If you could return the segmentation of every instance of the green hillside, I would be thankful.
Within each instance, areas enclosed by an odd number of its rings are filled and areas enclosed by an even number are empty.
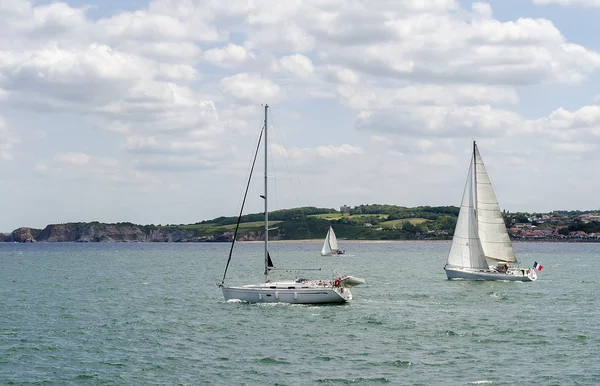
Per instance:
[[[347,213],[342,213],[334,209],[309,207],[278,210],[269,213],[270,228],[277,228],[270,232],[270,239],[292,240],[305,239],[322,239],[326,233],[329,225],[334,226],[338,239],[370,240],[435,239],[448,239],[454,228],[459,209],[455,207],[432,207],[426,206],[409,208],[399,206],[374,204],[376,205],[362,205],[352,208]],[[193,230],[197,236],[209,236],[217,233],[234,231],[238,219],[234,217],[220,217],[190,225],[179,225],[183,229]],[[255,213],[242,216],[238,233],[238,238],[251,234],[263,234],[263,213]]]

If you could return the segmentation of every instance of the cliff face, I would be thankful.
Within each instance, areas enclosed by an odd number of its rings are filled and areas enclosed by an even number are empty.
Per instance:
[[[36,242],[36,237],[35,239],[34,234],[38,234],[39,230],[26,227],[22,227],[17,229],[12,232],[7,241],[26,242]]]
[[[231,242],[233,238],[233,232],[222,232],[207,236],[197,236],[194,231],[175,227],[155,227],[141,226],[125,223],[114,224],[92,223],[68,223],[64,224],[54,224],[46,226],[43,230],[24,227],[15,230],[9,235],[0,234],[0,241],[13,242],[115,242]]]
[[[39,234],[38,241],[59,242],[101,242],[106,241],[110,242],[123,241],[147,241],[147,236],[138,226],[134,226],[109,224],[99,224],[94,223],[90,224],[70,223],[64,224],[49,225]]]

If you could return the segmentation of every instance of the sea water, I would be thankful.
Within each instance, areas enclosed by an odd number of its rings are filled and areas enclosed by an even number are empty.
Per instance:
[[[568,243],[515,243],[515,249],[524,267],[538,261],[544,267],[535,283],[448,281],[442,268],[451,244],[447,242],[401,242],[376,243],[339,241],[347,256],[320,257],[320,244],[308,242],[271,243],[271,256],[276,266],[283,268],[323,268],[298,274],[302,277],[329,277],[345,273],[364,278],[368,284],[353,289],[354,300],[347,304],[323,306],[225,302],[217,285],[222,279],[230,245],[202,243],[50,243],[28,244],[0,243],[0,384],[24,385],[206,385],[291,385],[324,384],[464,385],[473,384],[510,385],[600,385],[600,244]],[[238,243],[226,279],[231,285],[263,281],[263,243]]]

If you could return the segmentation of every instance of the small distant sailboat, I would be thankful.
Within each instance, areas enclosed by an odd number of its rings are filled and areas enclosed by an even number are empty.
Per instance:
[[[269,253],[268,234],[269,230],[268,226],[267,163],[268,148],[267,135],[267,111],[269,106],[265,104],[265,113],[263,131],[262,130],[265,154],[264,155],[264,194],[260,197],[264,198],[264,234],[264,283],[235,286],[226,285],[225,280],[232,254],[238,228],[236,227],[227,263],[221,284],[220,283],[225,300],[239,300],[252,303],[270,302],[275,303],[311,304],[342,303],[349,301],[353,298],[351,287],[366,283],[363,279],[346,275],[326,280],[320,280],[299,278],[291,280],[278,280],[272,281],[268,275],[273,271],[312,271],[321,269],[282,269],[275,268]],[[241,217],[244,204],[242,204]],[[251,178],[251,174],[248,183],[249,185]],[[254,161],[259,150],[258,148]]]
[[[336,235],[331,225],[330,225],[321,251],[321,255],[324,256],[341,255],[345,253],[345,250],[339,249]]]
[[[444,269],[448,279],[487,280],[532,281],[537,279],[536,271],[541,270],[534,265],[534,269],[524,268],[508,265],[519,263],[513,249],[511,241],[490,180],[476,144],[474,140],[471,161],[462,201],[450,251]],[[498,262],[496,266],[489,266],[488,259]]]

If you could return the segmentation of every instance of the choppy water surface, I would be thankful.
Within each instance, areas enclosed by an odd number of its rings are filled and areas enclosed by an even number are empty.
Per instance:
[[[102,385],[107,384],[204,384],[227,385],[245,384],[296,385],[304,384],[507,385],[600,385],[600,244],[515,244],[515,250],[525,266],[537,260],[545,266],[535,283],[447,281],[442,268],[450,243],[369,243],[341,242],[349,256],[320,258],[320,243],[293,243],[273,243],[272,256],[277,267],[322,267],[324,271],[312,276],[331,277],[333,270],[366,278],[367,284],[353,290],[355,298],[350,304],[331,306],[226,303],[216,283],[221,281],[229,244],[0,244],[0,384]],[[241,243],[236,249],[229,276],[232,283],[262,281],[262,243]]]

